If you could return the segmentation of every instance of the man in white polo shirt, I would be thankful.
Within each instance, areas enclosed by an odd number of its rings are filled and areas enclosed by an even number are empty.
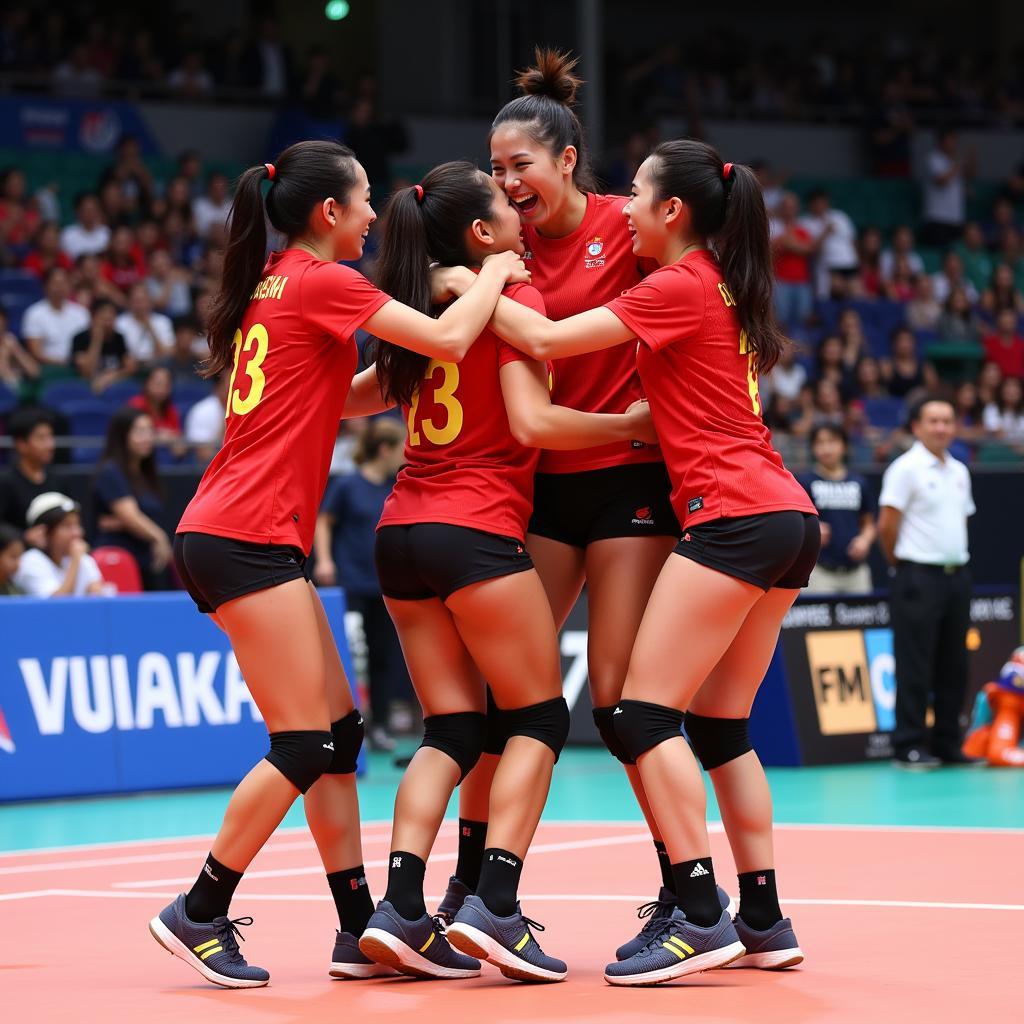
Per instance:
[[[914,406],[910,418],[916,444],[889,466],[883,477],[880,497],[879,541],[895,572],[890,598],[893,629],[897,689],[893,740],[896,762],[908,768],[931,768],[943,764],[974,763],[962,754],[960,717],[964,704],[968,670],[966,639],[970,616],[971,585],[968,548],[967,520],[975,511],[968,468],[947,453],[955,435],[955,412],[945,399],[925,398]],[[929,742],[925,723],[930,695],[933,699],[934,725]]]
[[[44,298],[28,307],[23,318],[22,331],[26,346],[35,359],[47,365],[70,366],[74,337],[89,326],[91,316],[84,307],[70,299],[70,278],[65,270],[55,266],[48,270],[44,279]]]

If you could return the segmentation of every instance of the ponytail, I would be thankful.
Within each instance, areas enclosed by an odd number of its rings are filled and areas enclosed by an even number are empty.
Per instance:
[[[341,205],[347,205],[350,193],[356,182],[356,157],[349,148],[333,142],[312,140],[294,144],[282,152],[274,164],[261,164],[245,171],[238,181],[231,209],[229,239],[225,253],[221,285],[211,308],[208,337],[211,356],[203,362],[202,375],[207,378],[215,377],[231,365],[234,336],[240,326],[253,292],[263,273],[267,252],[266,220],[290,241],[306,230],[314,207],[331,196]],[[264,180],[272,181],[265,200],[262,188]]]
[[[759,182],[749,166],[738,164],[724,165],[717,151],[706,143],[687,139],[661,143],[652,153],[651,174],[657,202],[676,197],[689,207],[693,232],[712,243],[719,260],[725,284],[736,303],[737,316],[751,351],[755,353],[758,373],[767,373],[775,366],[788,341],[776,322],[772,300],[773,272],[769,240],[768,219]]]

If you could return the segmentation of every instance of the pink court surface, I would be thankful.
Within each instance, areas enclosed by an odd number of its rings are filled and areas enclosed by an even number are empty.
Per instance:
[[[903,1024],[1020,1019],[1020,945],[1024,914],[1024,830],[943,827],[781,825],[777,837],[777,859],[785,867],[782,906],[792,915],[807,958],[801,968],[779,973],[726,969],[651,989],[610,988],[601,975],[612,950],[636,929],[635,907],[652,896],[632,883],[640,857],[646,865],[651,838],[638,822],[543,823],[524,870],[523,911],[544,923],[543,947],[569,961],[569,980],[558,985],[530,986],[508,982],[486,964],[481,978],[466,982],[427,982],[395,977],[361,982],[332,981],[326,973],[336,923],[314,845],[305,829],[281,830],[254,862],[237,893],[232,914],[255,916],[243,949],[248,958],[272,971],[270,987],[234,992],[214,988],[155,944],[146,930],[149,917],[190,884],[210,837],[198,836],[0,854],[0,1004],[6,1021],[256,1022],[260,1024],[330,1020],[515,1022],[626,1022],[664,1020]],[[455,860],[455,829],[446,822],[427,873],[428,906],[439,899]],[[372,891],[382,893],[390,824],[364,825],[364,849]],[[736,876],[720,824],[711,834],[717,874],[727,884]]]

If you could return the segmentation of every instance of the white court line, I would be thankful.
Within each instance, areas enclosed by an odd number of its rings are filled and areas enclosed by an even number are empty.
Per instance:
[[[555,843],[534,843],[530,848],[530,854],[558,852],[572,850],[623,845],[650,840],[649,833],[643,832],[623,836],[603,837]],[[281,878],[323,874],[322,864],[288,869],[271,869],[245,872],[244,878]],[[167,878],[136,881],[114,882],[113,889],[129,889],[192,884],[195,875],[182,878]],[[433,853],[430,858],[431,863],[457,860],[457,852]],[[388,858],[365,862],[365,868],[388,867]]]
[[[797,898],[781,896],[779,901],[787,905],[863,907],[893,909],[926,909],[1024,912],[1024,904],[969,903],[893,900]],[[178,893],[169,891],[123,891],[68,889],[50,889],[0,894],[0,902],[49,897],[73,897],[107,899],[174,899]],[[638,904],[648,901],[650,895],[596,894],[527,894],[520,895],[521,900],[532,902],[609,902]],[[330,894],[308,894],[250,893],[244,892],[238,897],[243,902],[332,902]],[[426,902],[434,903],[443,897],[439,894],[425,896]]]

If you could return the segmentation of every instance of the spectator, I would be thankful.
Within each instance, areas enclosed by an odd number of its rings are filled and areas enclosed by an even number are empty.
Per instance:
[[[906,307],[906,317],[907,323],[913,330],[931,332],[936,330],[942,311],[942,305],[935,299],[932,278],[925,274],[915,277],[913,294]]]
[[[22,346],[13,332],[8,329],[9,319],[6,308],[0,305],[0,383],[13,390],[18,390],[27,382],[36,380],[40,374],[39,364]]]
[[[0,256],[6,265],[16,265],[38,229],[41,220],[38,208],[27,196],[26,179],[23,171],[16,167],[9,167],[0,174]]]
[[[19,569],[20,561],[25,551],[25,546],[22,538],[21,531],[7,523],[0,522],[0,597],[21,596],[23,592],[14,581]]]
[[[979,295],[989,286],[994,270],[994,262],[985,245],[984,235],[979,225],[973,221],[965,225],[962,240],[953,248],[962,261],[965,275]]]
[[[188,279],[188,273],[184,268],[175,266],[169,253],[163,249],[157,249],[149,256],[149,272],[145,282],[149,292],[153,307],[159,312],[173,319],[180,317],[190,312],[193,304]]]
[[[978,395],[979,401],[983,406],[996,401],[999,389],[1004,376],[998,364],[986,361],[982,366],[978,376]]]
[[[954,407],[957,425],[957,438],[972,445],[983,439],[984,435],[983,417],[984,407],[980,399],[977,385],[972,380],[964,380],[957,387],[954,394]]]
[[[168,77],[167,84],[172,93],[179,98],[189,100],[205,99],[213,91],[214,83],[212,76],[205,68],[202,53],[197,49],[191,49],[184,54],[181,62]]]
[[[932,276],[933,289],[935,300],[944,305],[953,291],[958,288],[964,291],[972,305],[978,301],[979,293],[969,278],[965,275],[963,261],[957,250],[949,250],[943,255],[942,270]]]
[[[1019,317],[1012,309],[1004,308],[997,314],[995,332],[985,337],[983,342],[987,361],[998,365],[1003,376],[1024,377],[1024,340],[1019,333]]]
[[[22,332],[27,349],[34,359],[47,366],[60,367],[69,367],[74,336],[89,325],[89,314],[84,307],[70,300],[70,280],[66,271],[56,267],[49,270],[44,279],[44,298],[29,306],[25,313],[22,324]]]
[[[100,189],[112,182],[116,184],[120,193],[122,208],[134,219],[147,215],[154,195],[154,185],[152,175],[143,161],[139,141],[134,135],[123,135],[118,144],[114,163],[105,170],[100,181]]]
[[[72,359],[79,374],[88,381],[95,392],[100,393],[117,381],[131,377],[136,371],[135,361],[128,352],[124,338],[115,328],[117,312],[113,302],[105,298],[98,298],[92,303],[90,327],[73,337]]]
[[[314,120],[327,121],[336,120],[342,105],[342,92],[338,80],[331,72],[329,62],[329,53],[325,47],[317,45],[310,48],[306,70],[298,85],[298,98],[306,114]]]
[[[862,358],[855,369],[853,388],[853,394],[857,399],[890,397],[882,377],[880,362],[874,356],[867,355]]]
[[[918,356],[916,339],[910,328],[902,327],[894,330],[890,344],[890,357],[882,362],[882,378],[889,392],[893,397],[904,398],[916,390],[924,388],[931,392],[938,385],[938,377],[934,368],[930,363],[924,362]]]
[[[203,192],[202,171],[202,157],[197,149],[184,150],[179,156],[177,163],[176,176],[184,180],[189,199],[199,196]]]
[[[924,189],[924,224],[921,235],[927,246],[944,247],[956,241],[962,234],[966,213],[965,180],[973,176],[975,160],[973,153],[965,158],[958,153],[956,133],[950,129],[942,129],[937,134],[935,146],[927,156]]]
[[[792,432],[799,436],[809,436],[816,427],[823,425],[843,426],[846,415],[840,390],[834,381],[829,379],[821,379],[810,390],[810,402],[807,389],[801,397],[801,417],[793,424]]]
[[[155,434],[151,419],[141,410],[126,407],[115,412],[110,421],[104,452],[99,464],[94,486],[94,508],[96,519],[95,541],[97,546],[116,546],[126,549],[137,559],[146,590],[168,589],[169,581],[167,568],[171,555],[171,543],[160,523],[164,515],[162,487],[158,474],[154,452]]]
[[[906,267],[911,275],[923,274],[925,270],[923,259],[915,250],[913,232],[908,226],[903,225],[896,228],[893,234],[891,248],[884,250],[880,256],[879,267],[883,282],[893,280],[897,267],[897,262],[901,256],[906,258]]]
[[[1007,376],[1002,381],[999,387],[996,400],[987,404],[983,411],[983,426],[988,436],[1002,440],[1016,447],[1024,445],[1024,384],[1019,376]]]
[[[190,268],[195,265],[201,254],[202,247],[193,230],[190,211],[183,213],[176,209],[171,209],[162,218],[162,225],[165,242],[174,263],[179,266]]]
[[[61,248],[73,262],[83,255],[101,254],[107,250],[110,240],[110,229],[102,217],[102,210],[96,193],[81,193],[76,199],[75,208],[76,221],[61,232]]]
[[[34,499],[27,513],[28,527],[37,531],[40,537],[40,546],[27,550],[22,557],[15,583],[26,596],[44,598],[69,596],[76,597],[101,594],[104,590],[102,574],[89,552],[81,523],[79,506],[70,498],[58,492],[51,491],[42,494]]]
[[[996,266],[990,283],[983,293],[981,299],[981,306],[991,317],[997,317],[1001,310],[1011,310],[1019,316],[1024,312],[1024,297],[1016,287],[1013,269],[1005,263],[1001,263]]]
[[[927,397],[915,406],[910,419],[916,443],[888,467],[882,479],[878,533],[883,552],[896,569],[890,596],[897,684],[893,741],[897,764],[911,769],[972,762],[961,753],[960,716],[964,706],[968,672],[966,634],[970,623],[971,580],[968,565],[967,520],[975,511],[967,467],[947,454],[955,435],[955,412],[948,401]],[[933,698],[934,726],[929,738],[926,721],[930,694]]]
[[[12,413],[8,421],[8,430],[13,440],[14,462],[0,480],[0,522],[7,523],[22,531],[26,529],[28,508],[37,496],[52,489],[49,467],[54,460],[55,444],[53,421],[49,412],[36,408],[22,408]]]
[[[869,350],[869,344],[860,315],[854,308],[847,308],[840,313],[837,324],[837,331],[843,346],[843,362],[846,375],[852,373],[859,361]]]
[[[1000,196],[995,199],[992,209],[992,221],[987,225],[986,234],[990,250],[998,251],[1002,249],[1008,234],[1018,234],[1019,228],[1016,217],[1016,210],[1014,204],[1008,197]]]
[[[22,263],[23,268],[30,271],[41,279],[51,267],[57,267],[70,272],[73,268],[73,261],[61,248],[60,230],[56,222],[48,221],[41,224],[36,232],[31,245]]]
[[[882,232],[876,227],[867,227],[862,233],[858,248],[860,265],[854,293],[859,297],[873,299],[881,297],[883,293],[883,283],[880,271],[880,258],[883,245]]]
[[[102,217],[105,223],[113,230],[118,227],[129,226],[132,222],[132,214],[126,205],[121,188],[116,181],[109,181],[99,189],[98,196]]]
[[[184,447],[180,445],[182,431],[180,415],[172,400],[173,384],[173,376],[171,370],[161,364],[150,368],[146,375],[141,393],[130,399],[128,403],[130,407],[146,413],[152,424],[157,444],[174,446],[176,456],[184,453]]]
[[[112,234],[110,247],[102,266],[103,276],[122,292],[126,293],[136,284],[143,279],[146,273],[146,264],[144,255],[135,238],[135,234],[130,227],[121,226],[115,229]]]
[[[99,96],[102,85],[102,76],[97,68],[92,65],[90,46],[83,41],[74,46],[68,58],[57,65],[52,74],[54,90],[58,95],[77,98],[86,98]]]
[[[763,406],[768,405],[774,395],[778,395],[795,402],[807,380],[807,369],[798,359],[798,347],[794,344],[788,344],[783,349],[778,362],[768,374],[760,378],[760,390]]]
[[[825,380],[830,380],[838,386],[844,395],[850,391],[850,370],[847,366],[844,359],[844,348],[842,340],[838,335],[828,335],[820,342],[816,356],[814,381]]]
[[[94,300],[101,297],[108,299],[119,308],[123,308],[127,301],[127,295],[103,275],[103,266],[100,256],[93,254],[81,255],[76,262],[72,280],[74,288],[73,297],[80,305],[89,308]]]
[[[196,270],[195,281],[195,288],[214,294],[220,291],[223,277],[224,255],[224,249],[211,243],[207,247]]]
[[[908,98],[908,89],[905,83],[898,78],[890,77],[884,84],[882,94],[871,119],[868,143],[871,170],[872,174],[883,177],[908,177],[910,170],[910,152],[914,124]]]
[[[967,292],[961,287],[957,287],[950,293],[936,328],[942,340],[964,344],[978,343],[980,339],[980,331],[977,319],[973,314],[972,305]]]
[[[374,191],[388,192],[392,176],[390,167],[391,157],[406,150],[408,141],[405,129],[399,121],[378,119],[373,100],[369,95],[357,99],[351,110],[346,143],[357,153]]]
[[[388,731],[391,700],[409,694],[409,683],[396,633],[381,594],[372,554],[374,533],[385,502],[404,459],[405,430],[400,423],[385,416],[369,423],[361,436],[355,455],[356,472],[337,478],[317,519],[314,581],[325,586],[339,584],[345,588],[347,607],[360,615],[367,644],[371,722],[367,735],[374,749],[391,750],[396,746]]]
[[[798,222],[799,201],[795,194],[786,192],[777,207],[777,216],[770,223],[771,240],[774,257],[775,286],[774,291],[777,314],[781,323],[790,327],[805,325],[813,308],[813,290],[811,280],[810,258],[817,251],[808,229]]]
[[[214,171],[208,176],[206,194],[193,200],[192,205],[192,212],[195,229],[200,238],[206,238],[214,226],[223,227],[227,225],[232,203],[232,198],[229,192],[228,179],[224,173]]]
[[[198,463],[203,466],[209,463],[222,445],[225,427],[225,412],[230,376],[226,373],[222,373],[215,382],[215,389],[211,394],[194,405],[185,418],[184,436],[187,444],[193,448]]]
[[[807,200],[808,212],[801,222],[817,248],[816,269],[816,292],[820,298],[844,298],[850,293],[858,272],[859,264],[856,242],[856,230],[847,213],[831,208],[828,192],[819,189],[810,193]]]
[[[200,333],[196,317],[191,313],[174,320],[174,348],[172,354],[162,364],[171,370],[176,382],[194,383],[197,375],[199,358],[196,346],[200,340],[208,356],[208,345]]]
[[[876,509],[869,485],[864,477],[850,472],[847,466],[848,438],[841,427],[828,424],[817,427],[811,434],[810,443],[814,469],[797,477],[818,509],[822,533],[822,545],[817,564],[811,575],[808,590],[818,593],[862,594],[872,591],[872,577],[866,559],[876,538],[875,515]]]
[[[131,287],[128,309],[119,315],[116,321],[116,327],[124,337],[129,351],[139,364],[146,366],[171,356],[174,345],[174,330],[171,320],[163,314],[154,312],[148,286],[143,282]]]
[[[250,85],[258,89],[265,97],[280,98],[285,96],[292,76],[288,51],[281,40],[280,25],[274,17],[265,16],[260,19],[258,26],[258,37],[248,54],[247,65],[247,80]]]
[[[915,294],[916,284],[919,279],[926,276],[915,272],[909,254],[901,253],[896,255],[890,266],[890,275],[884,279],[884,291],[887,298],[891,301],[903,304],[910,302]]]

